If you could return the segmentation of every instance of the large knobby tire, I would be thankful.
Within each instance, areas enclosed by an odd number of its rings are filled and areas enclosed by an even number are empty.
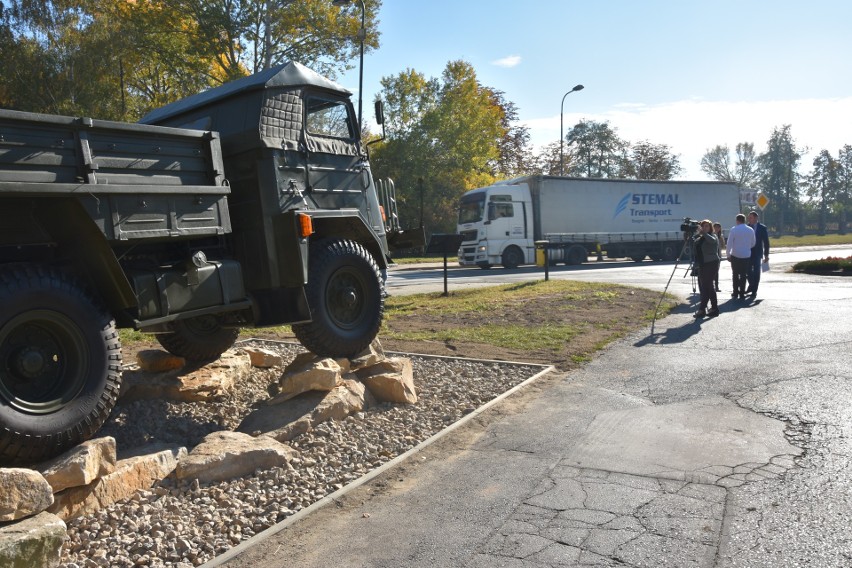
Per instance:
[[[81,282],[59,270],[40,266],[0,268],[0,463],[34,463],[54,456],[92,437],[108,417],[117,400],[121,382],[121,347],[114,321],[104,306]]]
[[[306,348],[317,355],[336,357],[350,357],[363,351],[376,337],[382,322],[384,306],[384,289],[379,269],[374,259],[361,244],[343,239],[322,240],[312,246],[309,264],[309,277],[306,293],[312,317],[312,322],[292,326],[295,335]]]
[[[512,245],[503,250],[501,261],[502,266],[507,269],[515,269],[525,261],[524,254],[522,250],[516,246]]]
[[[158,333],[156,337],[159,343],[168,351],[173,354],[191,361],[205,361],[215,359],[227,350],[233,346],[239,335],[239,328],[224,328],[214,315],[196,317],[169,323],[170,333]]]

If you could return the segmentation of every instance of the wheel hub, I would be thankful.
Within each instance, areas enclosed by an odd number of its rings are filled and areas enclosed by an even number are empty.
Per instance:
[[[29,379],[37,378],[44,372],[46,365],[46,361],[44,356],[40,351],[33,349],[25,349],[18,357],[16,367],[22,377]]]

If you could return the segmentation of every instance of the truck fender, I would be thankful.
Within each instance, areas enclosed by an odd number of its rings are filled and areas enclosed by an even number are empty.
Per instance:
[[[327,237],[344,238],[359,243],[367,249],[381,270],[386,270],[388,266],[381,239],[370,227],[358,213],[356,209],[351,214],[334,211],[304,211],[312,217],[314,232],[311,238],[316,239]]]
[[[114,317],[118,317],[123,311],[136,306],[137,300],[132,288],[104,234],[95,224],[82,205],[76,198],[52,198],[39,200],[36,215],[38,221],[55,242],[70,244],[59,248],[60,259],[69,261],[75,268],[78,274],[93,286]]]

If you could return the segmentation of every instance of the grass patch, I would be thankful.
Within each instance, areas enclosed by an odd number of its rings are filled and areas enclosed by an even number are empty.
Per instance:
[[[841,235],[837,234],[830,234],[828,235],[808,235],[798,236],[788,235],[777,237],[770,237],[770,243],[771,247],[793,247],[808,246],[835,245],[852,244],[852,234]]]
[[[829,257],[822,259],[804,261],[797,263],[793,266],[793,272],[808,273],[837,273],[847,275],[852,274],[852,257],[843,258],[835,257]]]

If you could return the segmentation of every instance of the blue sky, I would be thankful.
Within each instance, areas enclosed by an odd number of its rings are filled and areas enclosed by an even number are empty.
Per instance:
[[[812,149],[801,170],[810,170],[813,153],[825,148],[835,155],[842,144],[852,144],[852,3],[847,0],[775,1],[719,0],[704,2],[664,0],[530,0],[523,2],[504,0],[431,0],[427,2],[384,0],[380,14],[381,48],[366,54],[364,74],[364,116],[372,118],[372,101],[380,86],[380,79],[411,68],[429,77],[439,77],[448,61],[462,59],[473,65],[482,84],[502,91],[515,104],[537,147],[559,139],[562,95],[580,82],[586,88],[565,98],[564,131],[581,119],[608,121],[625,140],[668,144],[681,160],[683,179],[706,179],[698,164],[704,152],[716,145],[752,141],[761,152],[774,127],[789,123],[798,145]],[[357,92],[357,69],[340,78],[341,84]]]

